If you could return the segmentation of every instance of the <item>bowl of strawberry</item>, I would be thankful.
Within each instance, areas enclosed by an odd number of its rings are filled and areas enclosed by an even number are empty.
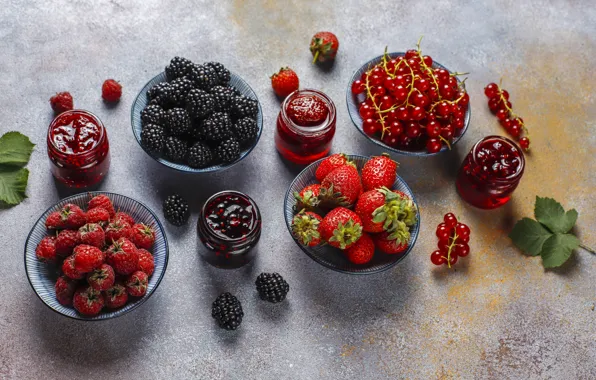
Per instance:
[[[37,295],[49,308],[65,316],[82,320],[104,320],[123,315],[139,306],[148,299],[161,282],[168,263],[168,245],[165,232],[156,215],[140,202],[122,195],[105,192],[89,192],[68,197],[51,207],[38,219],[28,236],[25,247],[25,268],[30,283]]]
[[[430,156],[448,150],[462,138],[468,128],[471,116],[468,94],[463,81],[459,80],[460,73],[450,71],[427,55],[422,54],[419,41],[417,48],[404,52],[385,53],[369,61],[354,73],[350,81],[347,92],[347,103],[350,116],[356,128],[372,142],[386,149],[400,154],[414,156]]]
[[[323,266],[342,273],[359,274],[371,274],[389,269],[405,258],[414,246],[418,235],[420,220],[418,206],[410,188],[397,174],[398,164],[386,154],[370,157],[339,153],[314,162],[302,171],[291,184],[285,197],[284,214],[288,230],[301,249],[311,258]]]

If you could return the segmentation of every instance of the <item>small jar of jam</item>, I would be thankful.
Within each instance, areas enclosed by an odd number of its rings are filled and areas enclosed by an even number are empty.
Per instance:
[[[110,164],[109,145],[107,132],[99,118],[92,113],[82,110],[70,110],[57,115],[49,126],[47,138],[48,155],[51,162],[51,171],[55,178],[70,187],[85,187],[94,185],[101,181],[108,172]]]
[[[507,138],[499,136],[488,136],[477,142],[462,163],[456,182],[457,189],[461,197],[470,204],[481,209],[493,209],[501,206],[508,202],[512,193],[518,185],[524,171],[525,161],[523,153],[514,142]]]
[[[229,269],[241,267],[252,260],[256,252],[254,248],[260,239],[262,222],[259,210],[255,202],[248,195],[235,191],[222,191],[211,196],[202,207],[198,223],[198,233],[201,240],[207,249],[199,252],[207,262],[217,267]]]
[[[294,91],[283,101],[277,121],[275,140],[277,149],[283,157],[290,161],[301,165],[310,163],[326,156],[330,151],[336,128],[336,110],[333,101],[326,95],[320,91],[309,89]]]

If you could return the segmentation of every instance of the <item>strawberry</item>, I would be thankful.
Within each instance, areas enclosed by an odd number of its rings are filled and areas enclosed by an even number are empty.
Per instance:
[[[53,236],[45,236],[36,247],[36,255],[38,260],[45,262],[56,262],[56,238]]]
[[[328,213],[323,219],[319,227],[319,231],[323,239],[328,242],[329,245],[342,249],[348,248],[358,241],[362,234],[362,228],[361,221],[357,214],[347,208],[341,207],[337,207]]]
[[[138,248],[151,249],[155,241],[155,238],[153,228],[141,223],[139,223],[132,226],[129,240],[130,239]]]
[[[304,246],[316,246],[320,244],[321,240],[321,236],[319,230],[323,218],[316,213],[302,210],[294,216],[291,227],[293,236]]]
[[[117,283],[105,291],[105,305],[107,308],[114,309],[123,306],[127,303],[128,299],[128,294],[125,287],[121,283]]]
[[[131,231],[131,227],[128,223],[124,222],[123,223],[122,219],[115,221],[111,222],[107,227],[105,231],[105,239],[108,244],[115,241],[119,240],[121,238],[129,238]]]
[[[106,252],[107,256],[107,261],[114,269],[118,274],[129,275],[138,269],[138,260],[137,249],[131,241],[125,238],[120,238],[111,245]]]
[[[67,306],[72,304],[73,296],[77,286],[77,281],[71,279],[65,276],[60,276],[57,280],[55,284],[55,288],[56,298],[60,304]]]
[[[53,212],[46,218],[45,225],[47,229],[63,229],[65,226],[65,222],[62,218],[61,212],[57,211]]]
[[[107,264],[103,264],[91,272],[87,276],[87,280],[90,286],[95,289],[100,291],[104,291],[108,289],[114,285],[115,279],[115,273],[112,267]]]
[[[109,212],[105,209],[101,207],[97,207],[87,211],[86,216],[86,223],[92,223],[99,224],[103,229],[108,225],[110,220],[110,216]]]
[[[321,185],[317,184],[313,184],[305,187],[299,192],[294,192],[294,196],[296,200],[295,210],[298,211],[305,209],[309,210],[313,209],[317,207],[319,203],[319,198],[321,187]]]
[[[369,234],[363,233],[360,239],[353,245],[345,250],[345,253],[349,261],[355,264],[365,264],[369,262],[373,257],[375,249],[374,243]]]
[[[271,76],[271,84],[273,89],[277,96],[284,98],[299,88],[299,79],[297,75],[293,70],[288,67],[283,67],[285,68],[281,68],[279,72]]]
[[[417,219],[416,210],[412,201],[404,193],[397,191],[393,191],[385,187],[382,187],[375,190],[367,191],[361,195],[355,207],[355,211],[361,219],[364,231],[372,233],[377,233],[385,231],[392,231],[398,228],[407,228],[415,223]]]
[[[98,248],[102,248],[105,243],[105,234],[103,228],[98,224],[91,223],[87,224],[78,229],[81,243],[93,246]]]
[[[99,267],[103,263],[104,259],[104,255],[100,249],[94,246],[82,244],[75,247],[73,252],[74,258],[74,268],[80,273],[86,273],[90,272]]]
[[[105,195],[101,194],[94,197],[89,201],[88,206],[88,210],[95,209],[93,208],[100,207],[106,209],[109,213],[111,217],[114,216],[115,212],[114,207],[110,198]]]
[[[404,252],[408,247],[409,236],[410,236],[408,231],[407,236],[407,240],[404,235],[398,238],[387,232],[384,232],[380,234],[374,235],[373,239],[376,247],[381,251],[387,254],[396,254]]]
[[[316,179],[321,183],[329,173],[335,169],[348,163],[348,159],[346,155],[342,153],[338,153],[330,156],[324,159],[319,165],[316,170],[315,175]]]
[[[138,262],[138,269],[144,272],[149,276],[153,274],[155,266],[153,254],[142,248],[137,250]]]
[[[365,191],[373,190],[385,186],[383,187],[391,188],[395,181],[397,175],[396,172],[398,165],[395,161],[393,161],[387,153],[380,156],[375,156],[366,162],[362,170],[362,182],[364,190]]]
[[[148,278],[147,274],[141,271],[136,271],[129,276],[125,281],[125,285],[129,295],[136,297],[141,297],[145,295],[147,290],[148,284]]]
[[[104,298],[100,291],[96,290],[89,286],[90,287],[82,287],[77,290],[74,295],[73,300],[73,305],[76,310],[81,314],[88,316],[95,316],[100,312],[104,305]]]
[[[313,55],[313,63],[329,61],[335,59],[339,45],[339,42],[336,36],[332,33],[323,31],[317,33],[312,37],[310,45],[310,50]]]
[[[75,247],[80,244],[80,237],[78,231],[72,230],[63,230],[58,233],[56,240],[56,253],[60,256],[65,257],[71,255]]]
[[[330,172],[323,180],[321,186],[321,201],[325,206],[332,205],[336,205],[350,207],[355,203],[362,192],[362,186],[359,174],[355,166],[351,165],[343,165]]]
[[[62,271],[68,278],[77,280],[78,279],[82,279],[84,276],[84,274],[77,271],[74,264],[75,256],[74,254],[69,256],[63,261],[62,266]]]
[[[136,223],[133,217],[128,214],[124,212],[119,211],[114,214],[114,215],[111,220],[113,222],[117,221],[121,221],[126,223],[132,226]]]
[[[66,204],[60,211],[62,221],[64,228],[73,229],[78,229],[86,223],[86,216],[84,211],[79,207],[73,204]]]

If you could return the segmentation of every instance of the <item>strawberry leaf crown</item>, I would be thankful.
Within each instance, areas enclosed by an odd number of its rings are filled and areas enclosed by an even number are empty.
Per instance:
[[[320,221],[316,218],[302,210],[293,218],[292,225],[292,232],[297,239],[304,245],[308,246],[312,241],[316,239],[320,239],[320,235],[319,230]]]
[[[378,223],[383,223],[383,229],[388,232],[390,240],[397,240],[401,243],[408,242],[410,235],[410,227],[416,223],[417,219],[417,214],[413,201],[406,196],[395,192],[385,187],[376,189],[385,196],[385,204],[376,209],[373,213],[373,222]]]
[[[339,249],[345,249],[358,241],[362,235],[362,227],[359,223],[355,223],[351,218],[345,223],[339,223],[337,227],[333,232],[333,236],[330,237],[329,240],[330,241],[339,243]]]
[[[335,192],[333,184],[332,184],[327,188],[322,186],[320,192],[318,199],[320,207],[328,209],[332,209],[338,207],[350,207],[351,205],[347,200],[346,196],[343,196],[341,192]]]
[[[301,211],[305,209],[308,210],[314,209],[318,207],[320,202],[319,197],[315,196],[313,190],[306,190],[301,197],[299,192],[294,192],[294,196],[297,202],[294,207],[296,211]]]

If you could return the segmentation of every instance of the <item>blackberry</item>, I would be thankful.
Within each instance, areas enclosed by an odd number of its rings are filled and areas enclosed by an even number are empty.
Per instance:
[[[198,89],[193,89],[188,92],[186,99],[186,108],[189,113],[192,117],[201,119],[204,118],[213,112],[214,104],[214,99],[212,95],[202,90]]]
[[[215,103],[214,107],[215,111],[222,111],[226,112],[230,111],[231,107],[231,101],[234,94],[229,87],[226,87],[218,85],[211,88],[210,92],[213,96]]]
[[[186,200],[177,194],[173,194],[166,198],[163,204],[163,211],[165,219],[173,225],[176,226],[180,226],[184,225],[188,221],[190,214],[189,210],[189,206]]]
[[[258,110],[258,102],[255,100],[242,95],[238,95],[240,96],[235,96],[232,100],[232,116],[236,119],[247,117],[255,118],[257,114]]]
[[[203,132],[202,125],[203,120],[198,120],[196,119],[191,121],[191,125],[190,129],[187,134],[187,138],[190,142],[205,141],[205,136]]]
[[[198,141],[189,150],[187,158],[187,162],[190,167],[197,168],[203,168],[208,166],[213,160],[213,155],[209,147],[202,142]]]
[[[240,154],[240,147],[238,142],[233,136],[224,141],[216,148],[215,152],[217,156],[224,163],[230,163],[234,161],[239,158]]]
[[[202,132],[207,140],[214,143],[219,143],[232,136],[232,121],[227,113],[220,112],[216,112],[202,122]]]
[[[261,273],[257,278],[255,282],[257,290],[261,299],[273,303],[277,303],[283,301],[289,291],[289,286],[282,276],[277,273]]]
[[[168,136],[165,140],[164,147],[163,151],[166,158],[171,161],[176,162],[184,162],[187,156],[188,152],[188,148],[187,143],[183,140],[177,137],[173,136]]]
[[[166,82],[160,82],[151,87],[147,92],[147,96],[149,100],[152,100],[169,93],[171,92],[171,87],[170,83]]]
[[[233,96],[239,96],[243,94],[239,91],[239,90],[232,86],[227,86],[226,88],[230,90],[232,92]]]
[[[148,124],[143,127],[141,134],[141,143],[145,148],[151,152],[158,154],[162,152],[164,147],[166,136],[164,128],[162,126],[154,124]]]
[[[220,85],[227,85],[231,78],[230,70],[226,69],[224,65],[218,62],[209,62],[204,65],[210,66],[216,73],[218,77]]]
[[[188,93],[193,87],[193,83],[188,78],[184,77],[180,77],[175,79],[170,83],[171,93],[171,97],[173,102],[175,106],[181,107],[185,107],[185,99]]]
[[[166,120],[166,113],[161,106],[157,105],[147,105],[141,112],[141,121],[143,126],[148,124],[152,124],[163,125]]]
[[[216,72],[212,67],[204,65],[193,65],[190,70],[189,74],[189,78],[193,81],[195,87],[202,89],[207,91],[219,83],[219,79]]]
[[[258,129],[257,122],[251,118],[248,117],[237,120],[234,126],[234,133],[238,140],[241,145],[245,145],[252,142],[256,137],[258,133]]]
[[[185,109],[181,108],[173,108],[167,111],[167,125],[169,134],[176,136],[181,136],[185,134],[190,130],[191,126],[191,122],[188,113]]]
[[[170,62],[165,68],[165,73],[169,82],[177,78],[182,77],[188,74],[193,64],[190,60],[182,57],[174,57]]]
[[[234,296],[228,292],[226,292],[217,297],[212,306],[212,316],[217,322],[220,328],[223,328],[227,330],[236,330],[240,325],[244,315],[240,301]]]

